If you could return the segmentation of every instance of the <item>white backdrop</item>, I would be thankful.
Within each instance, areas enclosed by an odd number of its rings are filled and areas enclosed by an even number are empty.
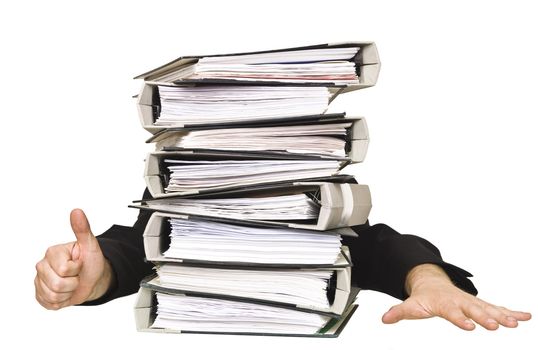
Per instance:
[[[370,222],[385,222],[401,232],[421,235],[440,247],[446,260],[472,271],[482,299],[538,314],[535,296],[537,259],[533,243],[538,196],[536,83],[538,79],[535,11],[523,1],[422,1],[353,1],[329,2],[299,1],[273,2],[199,1],[104,2],[19,1],[0,5],[2,126],[0,130],[3,247],[2,252],[2,342],[15,341],[20,346],[92,349],[124,345],[142,348],[182,347],[256,349],[299,346],[313,349],[340,348],[379,348],[452,349],[459,346],[489,348],[536,344],[535,319],[513,330],[463,332],[441,319],[406,322],[390,326],[381,324],[381,315],[397,300],[379,293],[361,292],[359,310],[339,339],[331,340],[222,336],[137,334],[133,318],[133,295],[98,307],[74,307],[54,312],[41,308],[33,297],[34,266],[49,245],[73,240],[68,217],[71,208],[80,207],[86,211],[96,235],[114,224],[132,225],[137,213],[126,205],[141,195],[144,185],[142,174],[148,134],[140,127],[132,95],[138,94],[140,83],[131,77],[181,55],[246,51],[350,40],[375,40],[383,64],[377,86],[337,98],[331,110],[367,116],[372,140],[366,162],[349,168],[361,182],[370,185],[374,204]]]

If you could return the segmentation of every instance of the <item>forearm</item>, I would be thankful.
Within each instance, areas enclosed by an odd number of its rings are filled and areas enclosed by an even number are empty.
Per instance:
[[[478,293],[469,278],[471,274],[464,270],[443,261],[440,252],[433,244],[422,238],[412,235],[403,235],[383,223],[367,227],[354,228],[358,235],[357,239],[345,237],[342,242],[350,247],[353,263],[352,278],[354,284],[363,289],[376,290],[393,296],[402,300],[408,297],[405,286],[407,279],[408,273],[417,266],[425,264],[433,264],[441,267],[447,274],[456,286],[472,294]]]
[[[138,290],[140,281],[146,276],[150,275],[152,272],[153,265],[145,260],[143,237],[143,233],[151,214],[150,212],[141,210],[136,221],[132,227],[115,225],[96,238],[110,267],[110,277],[108,288],[99,298],[88,302],[84,305],[95,305],[104,303],[114,299],[120,297],[134,293]],[[146,199],[151,197],[147,188],[142,196]]]

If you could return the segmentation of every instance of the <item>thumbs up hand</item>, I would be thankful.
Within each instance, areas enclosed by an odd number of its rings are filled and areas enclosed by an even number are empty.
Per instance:
[[[112,268],[103,255],[97,240],[91,231],[88,221],[83,211],[79,209],[73,209],[70,217],[72,229],[76,237],[76,241],[49,247],[43,259],[36,264],[37,273],[34,281],[37,301],[45,308],[56,310],[70,305],[74,305],[97,299],[105,294],[112,282],[113,276]]]

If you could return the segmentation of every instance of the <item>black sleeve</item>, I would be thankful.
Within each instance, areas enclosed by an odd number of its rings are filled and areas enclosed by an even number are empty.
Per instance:
[[[98,299],[82,304],[83,305],[96,305],[105,303],[116,298],[134,293],[138,290],[140,281],[145,277],[151,274],[153,265],[145,260],[145,256],[143,242],[143,233],[152,212],[145,210],[140,210],[137,221],[132,227],[116,225],[114,225],[102,234],[96,237],[99,243],[101,249],[105,257],[110,263],[115,275],[114,283],[110,287],[107,293]],[[143,196],[144,199],[152,198],[147,189],[146,189]]]
[[[468,278],[473,276],[468,272],[448,263],[444,262],[438,249],[432,244],[423,238],[413,235],[402,235],[390,227],[384,224],[377,224],[372,226],[364,225],[352,227],[359,237],[344,237],[343,244],[350,248],[353,265],[352,272],[352,278],[353,284],[363,289],[373,290],[385,293],[402,300],[408,297],[405,292],[405,280],[408,273],[415,266],[426,263],[435,264],[443,268],[456,286],[469,293],[476,295],[477,291],[473,284]]]
[[[403,300],[407,297],[404,288],[407,273],[414,267],[420,264],[429,263],[437,264],[445,270],[456,286],[476,296],[477,290],[469,279],[472,275],[466,271],[443,261],[439,250],[425,239],[412,235],[402,235],[385,224],[377,224],[372,226],[366,225],[352,227],[358,234],[358,238],[344,237],[343,243],[350,248],[353,262],[352,277],[353,284],[361,288],[379,291]],[[96,305],[104,303],[119,297],[134,293],[138,290],[140,281],[146,276],[151,274],[153,265],[145,261],[143,242],[143,231],[152,213],[141,209],[137,220],[133,227],[114,225],[108,230],[97,238],[104,255],[110,263],[115,273],[115,281],[107,293],[97,300],[85,303],[82,305]],[[143,199],[152,198],[146,188]]]

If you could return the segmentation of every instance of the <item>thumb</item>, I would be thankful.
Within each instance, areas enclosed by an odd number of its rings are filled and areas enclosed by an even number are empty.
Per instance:
[[[70,220],[72,229],[76,237],[77,242],[74,245],[72,255],[75,261],[80,255],[80,251],[88,251],[92,252],[98,249],[98,244],[96,239],[91,231],[89,223],[87,218],[84,212],[80,209],[73,209],[70,215]]]
[[[382,317],[382,322],[388,324],[392,324],[405,319],[409,320],[414,319],[423,319],[433,317],[433,314],[420,302],[412,298],[408,298],[403,302],[390,308]]]
[[[382,322],[386,324],[392,324],[396,323],[401,320],[405,317],[404,303],[401,303],[401,304],[393,306],[384,314],[382,318]]]

